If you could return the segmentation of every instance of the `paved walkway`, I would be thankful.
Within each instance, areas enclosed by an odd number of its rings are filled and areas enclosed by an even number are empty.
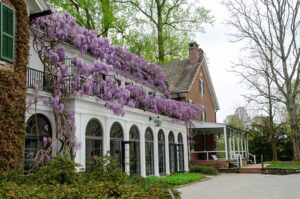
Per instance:
[[[211,177],[211,179],[194,184],[184,187],[178,189],[182,194],[182,199],[250,199],[300,199],[300,174],[288,175],[281,176],[275,175],[249,174],[222,174],[218,176]]]

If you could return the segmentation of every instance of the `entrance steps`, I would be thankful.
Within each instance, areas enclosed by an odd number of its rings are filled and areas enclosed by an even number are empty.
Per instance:
[[[221,172],[226,173],[241,173],[258,174],[262,174],[263,172],[263,170],[261,164],[257,164],[255,165],[250,165],[240,168],[228,168],[220,169]]]

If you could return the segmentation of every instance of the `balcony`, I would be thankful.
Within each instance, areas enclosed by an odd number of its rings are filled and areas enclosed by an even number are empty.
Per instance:
[[[32,68],[28,68],[27,71],[27,80],[26,84],[27,88],[37,89],[43,91],[49,92],[53,92],[54,90],[54,82],[56,79],[56,77],[52,74],[37,70]]]

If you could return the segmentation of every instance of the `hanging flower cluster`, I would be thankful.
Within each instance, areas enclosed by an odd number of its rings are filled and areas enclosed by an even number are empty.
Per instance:
[[[148,95],[142,87],[132,86],[126,86],[126,87],[130,92],[130,101],[134,106],[135,108],[139,108],[144,110],[173,118],[175,118],[180,120],[187,121],[193,119],[201,119],[201,112],[203,111],[203,107],[201,106],[186,103],[177,101],[163,97],[153,97]]]
[[[106,38],[97,37],[96,32],[82,27],[77,24],[74,18],[67,13],[55,13],[53,14],[37,18],[32,25],[32,29],[42,37],[46,34],[47,38],[50,40],[67,42],[81,50],[82,53],[87,53],[101,60],[101,62],[112,65],[116,72],[122,76],[129,77],[140,83],[153,86],[167,93],[167,87],[165,75],[164,75],[159,66],[152,63],[146,62],[143,58],[136,55],[121,47],[110,45],[109,40]]]
[[[43,62],[48,64],[48,68],[51,68],[51,72],[54,76],[54,84],[53,97],[44,100],[44,103],[52,106],[55,112],[62,115],[68,116],[63,103],[63,97],[65,93],[72,93],[76,95],[89,95],[94,96],[106,102],[106,107],[112,110],[114,114],[123,116],[125,114],[124,107],[127,106],[141,109],[173,118],[185,121],[201,118],[202,107],[195,105],[169,99],[166,97],[153,97],[148,95],[143,87],[133,86],[122,87],[114,79],[109,76],[112,70],[127,78],[132,78],[140,83],[154,86],[160,89],[167,95],[167,88],[165,76],[157,65],[146,62],[143,58],[129,52],[129,51],[118,46],[111,46],[106,38],[98,38],[95,31],[88,30],[76,24],[75,19],[68,14],[56,14],[37,18],[32,24],[32,28],[35,36],[39,38],[40,42],[51,43],[51,48],[43,47],[39,52],[41,58],[47,61]],[[71,65],[65,63],[65,48],[55,48],[55,44],[61,41],[67,42],[76,47],[83,53],[88,53],[94,57],[95,61],[91,64],[89,64],[79,57],[75,57],[71,58]],[[66,117],[65,120],[69,121],[70,126],[74,123]]]

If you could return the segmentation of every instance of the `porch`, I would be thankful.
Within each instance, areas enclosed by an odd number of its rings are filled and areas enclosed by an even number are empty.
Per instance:
[[[193,165],[212,166],[218,168],[228,168],[230,163],[237,163],[238,158],[241,158],[240,165],[245,165],[249,157],[247,136],[246,132],[235,128],[225,124],[205,122],[193,122],[194,126],[193,128],[190,128],[190,164]]]

